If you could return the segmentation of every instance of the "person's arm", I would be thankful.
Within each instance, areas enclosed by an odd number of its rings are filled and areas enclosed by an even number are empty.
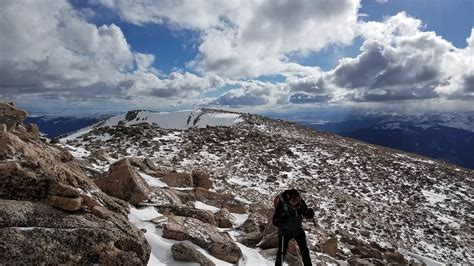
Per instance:
[[[274,226],[279,227],[281,227],[282,220],[283,216],[284,208],[283,204],[281,200],[279,200],[275,209],[272,221]]]
[[[314,210],[312,208],[308,208],[308,207],[304,200],[301,200],[301,205],[300,210],[303,216],[304,217],[308,219],[312,219],[315,215]]]

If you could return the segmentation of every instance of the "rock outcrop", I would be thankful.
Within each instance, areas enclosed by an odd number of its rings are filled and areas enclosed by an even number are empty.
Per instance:
[[[8,131],[12,131],[16,129],[16,128],[27,116],[27,112],[24,111],[16,108],[11,104],[0,102],[0,124],[5,124]]]
[[[87,212],[73,215],[54,208],[42,202],[7,200],[1,199],[0,204],[0,257],[0,264],[10,264],[33,265],[39,263],[52,265],[63,264],[110,264],[146,265],[149,256],[150,250],[142,233],[131,225],[121,214],[111,212],[112,218],[105,220]]]
[[[128,211],[128,204],[107,195],[86,175],[79,163],[71,158],[64,160],[61,149],[46,144],[35,138],[29,137],[23,138],[16,127],[27,114],[2,105],[0,121],[8,125],[9,130],[0,132],[0,265],[31,265],[40,263],[48,265],[69,264],[117,264],[140,265],[147,264],[150,253],[150,248],[142,232],[129,223],[127,215]],[[92,209],[100,207],[105,215],[99,215]],[[26,132],[35,133],[35,127],[30,127]]]

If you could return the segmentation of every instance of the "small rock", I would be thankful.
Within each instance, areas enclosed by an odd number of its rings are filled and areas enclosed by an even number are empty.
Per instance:
[[[337,253],[337,249],[338,247],[337,243],[337,239],[333,238],[331,238],[326,241],[325,242],[322,246],[322,248],[324,252],[332,257],[336,257]]]

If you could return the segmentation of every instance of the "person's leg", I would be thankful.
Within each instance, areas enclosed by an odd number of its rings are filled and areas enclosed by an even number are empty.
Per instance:
[[[312,265],[309,253],[309,250],[307,246],[306,237],[305,233],[303,229],[301,229],[301,231],[295,238],[296,241],[299,247],[301,254],[304,266],[310,266]]]
[[[289,236],[278,235],[279,239],[279,241],[275,266],[281,266],[284,260],[284,256],[286,255],[287,250],[289,241],[291,240],[291,237]]]

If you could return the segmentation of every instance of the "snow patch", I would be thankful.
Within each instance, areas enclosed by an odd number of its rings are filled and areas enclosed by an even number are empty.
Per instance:
[[[221,209],[210,205],[208,205],[200,201],[196,201],[195,204],[195,208],[197,209],[206,210],[210,210],[211,212],[216,213]]]
[[[168,185],[157,178],[154,177],[141,172],[139,173],[147,183],[149,186],[154,187],[168,187]]]

